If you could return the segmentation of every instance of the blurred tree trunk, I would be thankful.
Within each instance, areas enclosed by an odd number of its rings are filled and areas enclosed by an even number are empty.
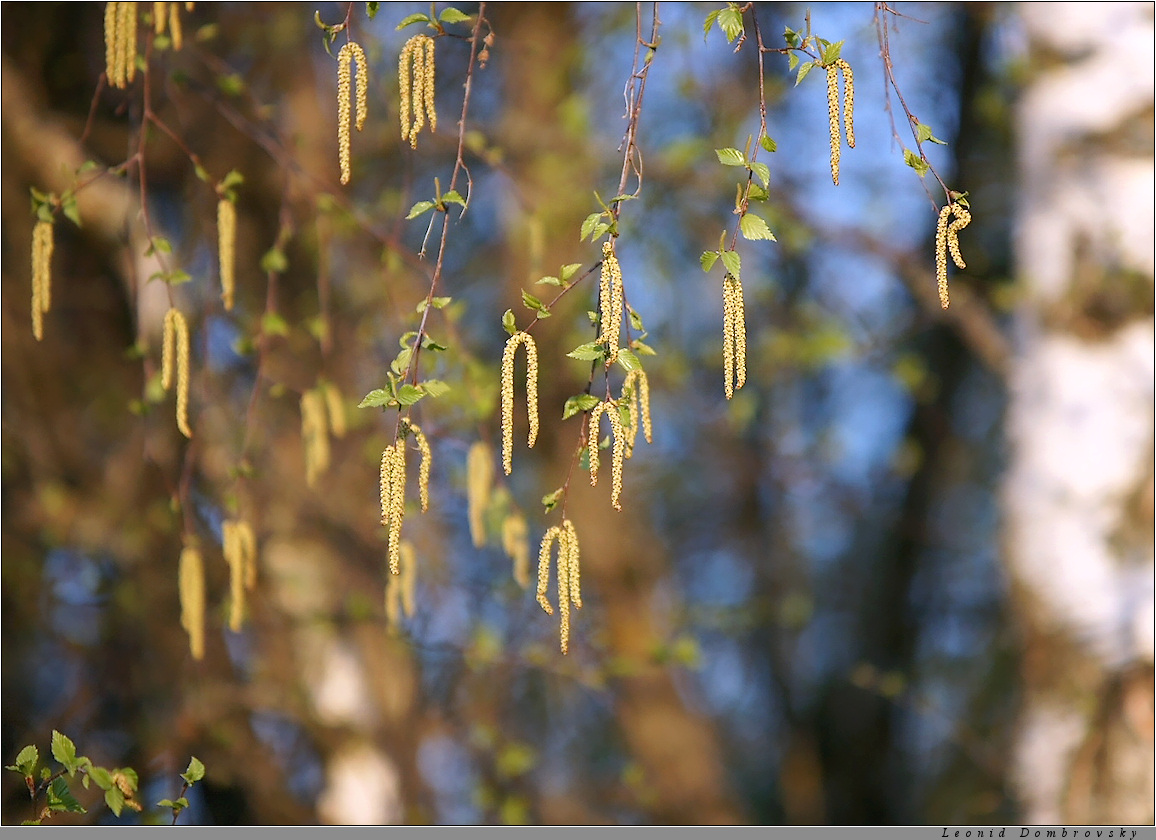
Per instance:
[[[1031,39],[1032,78],[1019,107],[1020,211],[1017,258],[1025,295],[1017,314],[1019,353],[1014,365],[1008,431],[1012,452],[1006,483],[1006,555],[1024,639],[1024,703],[1017,735],[1015,771],[1026,821],[1036,823],[1152,823],[1153,812],[1153,24],[1150,4],[1097,5],[1036,4],[1018,7]]]

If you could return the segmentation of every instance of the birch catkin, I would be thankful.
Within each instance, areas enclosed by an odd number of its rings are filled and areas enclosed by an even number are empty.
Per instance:
[[[746,345],[745,312],[741,282],[728,272],[724,277],[723,294],[724,322],[724,390],[727,400],[732,398],[735,390],[742,388],[745,383],[746,373]]]
[[[422,431],[416,424],[409,422],[408,426],[414,436],[421,454],[421,461],[419,469],[419,491],[420,507],[423,512],[427,511],[429,506],[429,486],[432,454],[428,440]]]
[[[528,440],[528,447],[532,448],[535,443],[539,428],[537,383],[538,373],[538,360],[536,346],[533,339],[528,333],[520,331],[510,336],[504,350],[501,374],[502,430],[503,446],[503,465],[505,474],[509,475],[512,471],[513,407],[514,395],[514,363],[516,351],[519,344],[525,344],[527,354],[526,375],[527,407],[529,427]]]
[[[229,627],[234,632],[239,632],[242,626],[246,607],[246,592],[253,589],[256,583],[256,547],[255,538],[251,526],[243,520],[226,520],[222,527],[223,554],[230,570],[230,610]]]
[[[854,93],[852,68],[844,59],[840,58],[825,67],[829,120],[830,146],[830,157],[832,180],[835,185],[839,184],[841,145],[839,122],[839,106],[838,77],[841,73],[844,83],[844,95],[843,122],[848,146],[854,149],[855,143],[853,120]]]
[[[560,621],[560,647],[563,654],[568,653],[570,633],[570,607],[572,603],[577,609],[582,606],[579,588],[579,551],[577,535],[571,521],[565,518],[561,526],[553,526],[545,532],[540,546],[536,597],[539,604],[547,614],[554,615],[554,609],[548,598],[550,560],[554,543],[558,544],[557,560],[555,565],[558,585],[558,606]]]
[[[393,446],[393,454],[388,463],[388,476],[386,476],[387,460],[383,457],[382,467],[383,481],[388,477],[388,491],[385,495],[388,508],[388,515],[383,511],[383,523],[388,529],[388,551],[391,574],[400,574],[400,537],[405,509],[406,460],[404,441],[400,436]]]
[[[852,68],[848,62],[841,58],[836,61],[836,65],[841,71],[844,84],[844,105],[843,110],[844,130],[848,147],[855,148],[855,141],[853,121],[854,95],[854,84]]]
[[[33,229],[31,260],[32,272],[32,320],[33,334],[38,342],[43,339],[43,315],[48,312],[51,304],[51,261],[54,248],[54,224],[39,219]]]
[[[307,487],[313,487],[321,474],[327,470],[330,462],[330,453],[326,407],[324,400],[318,389],[309,389],[301,395],[300,406],[302,421],[302,436],[305,459]]]
[[[529,586],[530,564],[530,553],[528,529],[525,518],[519,513],[515,512],[506,516],[502,525],[502,543],[503,549],[507,555],[513,562],[513,578],[523,589]]]
[[[437,120],[435,105],[435,45],[433,39],[420,33],[408,40],[402,49],[399,58],[399,77],[401,140],[410,142],[412,148],[416,148],[418,135],[428,119],[431,133],[436,132]]]
[[[234,304],[235,280],[236,207],[230,199],[221,199],[218,203],[218,236],[220,277],[222,289],[222,299],[226,310],[232,310]]]
[[[602,415],[606,414],[610,421],[613,439],[611,503],[616,510],[621,510],[620,498],[622,487],[622,477],[626,438],[625,430],[622,425],[617,404],[613,401],[602,401],[591,411],[589,416],[588,439],[591,486],[597,486],[599,467],[599,422]]]
[[[468,516],[471,538],[474,546],[479,548],[483,546],[486,540],[485,527],[485,514],[489,505],[493,476],[493,462],[490,448],[483,442],[477,441],[471,445],[467,457],[467,490]]]
[[[162,343],[162,388],[167,391],[172,387],[175,354],[176,380],[176,420],[179,431],[187,438],[192,438],[192,433],[188,423],[188,407],[190,380],[190,341],[187,323],[182,313],[173,306],[166,314],[163,326]]]
[[[626,457],[631,458],[640,425],[640,420],[646,442],[652,444],[652,427],[649,400],[649,388],[647,376],[644,370],[640,367],[629,371],[623,382],[623,394],[629,391],[630,424],[626,434],[627,444]]]
[[[612,363],[617,360],[624,306],[624,295],[622,275],[620,265],[614,252],[612,244],[609,240],[603,243],[603,260],[600,275],[599,297],[601,317],[599,343],[606,344],[608,352],[608,362]]]
[[[351,176],[350,127],[351,93],[351,62],[355,61],[357,66],[356,115],[355,127],[361,132],[367,117],[367,104],[368,100],[367,87],[368,69],[367,62],[363,49],[356,43],[351,41],[344,45],[338,53],[338,134],[340,177],[340,184],[347,184]]]
[[[959,203],[949,202],[942,207],[938,218],[936,232],[936,268],[938,291],[942,309],[947,309],[950,304],[947,275],[947,257],[949,251],[958,269],[965,269],[966,265],[959,250],[958,231],[970,223],[971,217],[969,210]],[[954,214],[955,218],[949,223],[949,217]]]
[[[205,585],[203,561],[198,549],[192,546],[185,546],[180,555],[178,573],[178,591],[181,610],[181,625],[188,633],[191,655],[196,661],[204,658]]]

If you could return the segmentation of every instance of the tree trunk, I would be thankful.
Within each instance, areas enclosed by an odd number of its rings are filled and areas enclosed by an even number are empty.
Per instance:
[[[1041,4],[1019,7],[1031,40],[1033,78],[1019,107],[1021,205],[1017,247],[1024,297],[1017,316],[1019,354],[1013,366],[1008,434],[1013,454],[1005,485],[1006,554],[1024,639],[1024,696],[1014,770],[1027,821],[1038,823],[1151,823],[1153,819],[1153,86],[1153,22],[1150,4],[1099,5],[1093,14],[1081,5]]]

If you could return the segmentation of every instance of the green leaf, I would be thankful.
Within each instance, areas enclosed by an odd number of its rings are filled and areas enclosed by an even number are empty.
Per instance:
[[[629,372],[641,368],[641,364],[637,357],[632,351],[624,349],[620,349],[617,358],[618,363],[625,371]]]
[[[737,279],[740,279],[741,261],[739,254],[735,251],[724,251],[721,255],[722,260],[728,272]]]
[[[602,345],[597,343],[591,343],[583,344],[566,354],[568,357],[584,361],[591,361],[603,358],[604,354],[604,349]]]
[[[5,768],[19,773],[25,776],[32,776],[39,759],[39,755],[37,747],[33,745],[27,745],[18,754],[13,765],[7,765]]]
[[[234,169],[225,175],[220,184],[221,189],[227,190],[240,185],[244,183],[244,177],[240,172]]]
[[[573,264],[568,264],[561,267],[560,276],[561,281],[566,282],[582,267],[582,263],[577,263]]]
[[[765,134],[761,139],[760,143],[765,150],[771,153],[777,152],[777,142]]]
[[[740,221],[740,227],[743,237],[749,240],[766,240],[777,241],[774,235],[770,230],[765,221],[757,215],[752,213],[748,213],[743,215]]]
[[[602,223],[595,225],[595,226],[592,232],[592,240],[596,241],[602,237],[611,227],[611,225],[607,223]]]
[[[202,762],[193,755],[185,772],[181,776],[182,779],[191,785],[204,778],[205,772],[205,768]]]
[[[507,309],[503,315],[502,322],[502,326],[509,335],[514,335],[517,331],[515,317],[511,309]]]
[[[536,281],[536,284],[541,285],[547,285],[561,287],[564,285],[562,280],[554,276],[546,276]]]
[[[420,386],[428,396],[435,398],[442,396],[451,391],[451,386],[441,380],[433,379],[423,381]]]
[[[285,337],[289,335],[290,331],[288,323],[278,313],[270,312],[264,315],[262,319],[262,332],[268,335]]]
[[[528,308],[537,312],[541,313],[545,311],[545,307],[540,299],[523,290],[522,295],[523,304]]]
[[[947,143],[935,137],[931,128],[924,124],[916,123],[916,132],[917,142],[921,144],[925,142],[930,142],[941,145],[947,145]]]
[[[404,384],[398,390],[396,397],[396,401],[402,406],[410,406],[421,400],[426,395],[421,389],[409,384]]]
[[[541,501],[547,514],[558,504],[563,494],[563,488],[558,488],[557,490],[543,496]]]
[[[163,281],[172,286],[180,285],[191,281],[191,276],[186,272],[180,269],[174,269],[163,275]]]
[[[748,202],[762,202],[768,200],[769,194],[767,189],[757,183],[751,183],[747,195]]]
[[[700,257],[700,264],[704,272],[709,272],[719,257],[719,252],[715,251],[704,251]]]
[[[716,155],[720,163],[727,166],[746,166],[747,162],[745,156],[742,152],[735,148],[727,147],[728,148],[715,149]]]
[[[447,296],[445,297],[434,297],[429,300],[429,305],[435,309],[442,309],[452,301],[452,297]],[[415,311],[419,314],[424,313],[427,305],[427,300],[422,300],[417,305]]]
[[[809,73],[812,68],[816,66],[816,62],[805,62],[800,67],[796,79],[795,86],[798,86]]]
[[[800,59],[798,54],[794,52],[788,53],[788,68],[789,72],[795,70],[799,63]]]
[[[186,797],[181,797],[176,800],[164,799],[157,802],[157,807],[168,808],[177,811],[179,811],[189,807],[188,801]]]
[[[50,811],[57,812],[86,813],[86,810],[72,794],[65,779],[61,777],[54,780],[47,791],[46,804]]]
[[[367,2],[366,9],[367,16],[370,20],[374,19],[379,9],[379,2]]]
[[[108,806],[117,817],[121,815],[125,802],[125,796],[118,787],[114,786],[106,790],[105,795],[105,801]]]
[[[430,201],[419,201],[413,205],[405,219],[408,220],[415,218],[435,208],[435,203]]]
[[[145,252],[144,256],[150,256],[157,252],[166,254],[170,254],[172,250],[171,244],[166,238],[157,236],[152,238],[148,247]]]
[[[930,168],[929,164],[918,155],[910,150],[904,149],[904,156],[905,163],[916,171],[921,178],[925,176]]]
[[[768,165],[760,162],[753,162],[749,165],[752,170],[758,177],[762,181],[764,188],[769,188],[769,178],[770,174]]]
[[[411,14],[402,19],[400,23],[396,26],[395,31],[398,31],[412,24],[422,22],[429,23],[430,19],[428,15],[420,13],[414,13],[416,14]]]
[[[51,740],[51,748],[53,756],[71,775],[75,773],[78,765],[75,745],[72,740],[58,731],[53,729]]]
[[[785,27],[784,34],[785,43],[790,47],[795,48],[799,47],[802,42],[802,36],[797,32],[788,27]]]
[[[630,322],[632,328],[640,332],[644,331],[644,325],[641,316],[631,307],[627,304]]]
[[[839,59],[841,51],[844,41],[839,41],[828,45],[823,49],[822,56],[822,65],[830,65]]]
[[[279,247],[275,246],[270,249],[261,257],[260,264],[261,270],[267,273],[281,274],[288,270],[289,264],[285,254]]]
[[[383,389],[374,389],[367,394],[357,406],[359,408],[366,408],[385,406],[391,398],[388,392]]]
[[[441,196],[441,203],[444,204],[452,203],[464,206],[465,202],[464,198],[455,190],[450,190]]]
[[[77,201],[74,195],[70,195],[69,197],[63,200],[62,207],[62,211],[67,218],[75,224],[78,228],[82,226],[80,216],[78,210]]]
[[[444,23],[451,24],[458,23],[470,20],[470,16],[453,7],[448,7],[439,15],[439,19]]]
[[[631,346],[637,355],[642,356],[654,356],[658,354],[651,347],[640,340],[636,340],[631,343]]]
[[[744,32],[744,28],[741,14],[734,3],[728,5],[728,8],[720,10],[718,15],[717,22],[720,28],[725,34],[729,43],[733,41]]]
[[[591,213],[586,217],[581,226],[580,237],[580,241],[584,241],[589,237],[598,221],[602,217],[603,213]]]
[[[94,783],[103,790],[107,790],[113,787],[114,785],[111,775],[106,768],[93,766],[88,773]]]
[[[588,394],[580,394],[568,398],[565,402],[562,419],[565,420],[578,413],[588,411],[596,407],[599,401],[598,398]]]
[[[707,15],[704,21],[703,27],[704,35],[704,41],[709,33],[719,15],[719,10],[714,10]]]

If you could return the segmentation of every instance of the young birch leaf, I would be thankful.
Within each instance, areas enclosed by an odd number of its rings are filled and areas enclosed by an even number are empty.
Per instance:
[[[704,251],[700,257],[700,264],[704,272],[709,272],[719,257],[719,252],[715,251]]]
[[[362,408],[379,407],[384,405],[390,400],[390,396],[384,389],[374,389],[364,397],[357,407]]]
[[[763,148],[770,153],[774,153],[777,149],[777,145],[775,140],[765,134],[760,141]]]
[[[444,395],[451,390],[451,386],[441,380],[433,379],[424,381],[421,385],[422,389],[431,397],[436,398]]]
[[[444,204],[452,203],[464,206],[465,201],[461,195],[455,190],[450,190],[441,196],[441,203]]]
[[[591,213],[586,217],[581,226],[580,237],[580,241],[586,240],[591,234],[602,215],[601,213]]]
[[[502,326],[508,334],[513,335],[517,330],[515,317],[511,309],[507,309],[503,315],[502,320]]]
[[[844,41],[839,41],[825,46],[822,55],[822,64],[827,65],[832,64],[840,58],[841,51]]]
[[[715,150],[718,161],[722,164],[728,166],[746,166],[746,161],[745,156],[737,149],[729,147]]]
[[[204,778],[205,773],[205,768],[202,762],[193,755],[185,772],[181,776],[182,779],[191,785]]]
[[[560,274],[560,279],[563,283],[567,281],[582,267],[582,263],[577,263],[575,264],[568,264],[561,267]]]
[[[737,279],[740,279],[741,261],[739,254],[735,251],[724,251],[721,255],[722,260],[728,272]]]
[[[604,354],[603,346],[594,342],[580,345],[573,350],[566,354],[568,357],[584,361],[591,361],[602,358]]]
[[[751,213],[744,214],[740,221],[740,227],[743,237],[749,240],[766,240],[777,241],[775,237],[763,219],[755,214]]]
[[[546,276],[536,281],[536,285],[548,285],[558,287],[560,287],[564,285],[562,280],[554,276]]]
[[[569,397],[565,403],[562,419],[565,420],[578,413],[588,411],[596,407],[599,401],[598,398],[588,394],[582,394]]]
[[[52,730],[51,748],[53,756],[71,775],[75,773],[78,765],[75,745],[73,741],[58,731]]]
[[[410,406],[421,400],[426,395],[421,389],[409,384],[404,384],[398,390],[396,400],[402,406]]]
[[[743,33],[744,29],[741,16],[735,4],[729,4],[728,8],[720,10],[717,19],[718,24],[725,34],[729,43],[732,43],[737,37]]]
[[[405,219],[408,220],[415,218],[434,208],[436,205],[430,201],[419,201],[413,205]]]
[[[704,33],[704,42],[706,37],[713,26],[719,14],[719,10],[714,10],[707,15],[704,21],[703,29]]]
[[[752,170],[758,177],[762,181],[764,188],[769,188],[769,168],[766,164],[759,162],[753,162],[749,165]]]
[[[439,15],[439,19],[444,23],[451,24],[463,22],[469,20],[470,16],[453,7],[448,7]]]
[[[617,360],[619,364],[625,371],[629,372],[641,368],[641,364],[636,355],[629,350],[620,349],[618,355]]]
[[[799,63],[800,59],[797,53],[791,52],[788,56],[788,69],[790,73],[795,70]]]
[[[18,754],[13,765],[7,765],[5,768],[19,773],[25,776],[32,776],[39,759],[39,753],[37,747],[33,745],[27,745]]]
[[[929,170],[929,164],[916,154],[910,150],[904,150],[904,157],[905,163],[916,171],[921,178],[925,176]]]
[[[815,62],[806,62],[801,65],[798,72],[795,84],[797,87],[809,73],[812,68],[816,66]]]
[[[396,26],[395,31],[398,31],[414,23],[423,22],[429,23],[430,19],[428,15],[420,13],[414,13],[416,14],[411,14],[402,19],[400,23]]]

